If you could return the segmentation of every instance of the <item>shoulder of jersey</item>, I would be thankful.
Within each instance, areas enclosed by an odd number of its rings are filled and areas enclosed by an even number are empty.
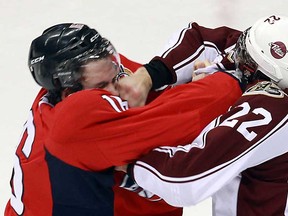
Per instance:
[[[259,94],[268,96],[273,97],[282,98],[285,96],[287,96],[285,92],[275,84],[271,82],[267,81],[263,81],[261,82],[260,82],[251,87],[244,92],[243,96],[252,95],[259,95]]]

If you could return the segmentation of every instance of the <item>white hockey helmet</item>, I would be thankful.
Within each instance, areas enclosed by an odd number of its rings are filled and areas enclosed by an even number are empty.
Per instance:
[[[275,15],[259,19],[247,32],[247,35],[245,39],[246,51],[251,57],[257,65],[257,70],[261,71],[265,75],[275,82],[279,87],[283,89],[288,88],[288,26],[288,17],[280,16],[276,16]]]

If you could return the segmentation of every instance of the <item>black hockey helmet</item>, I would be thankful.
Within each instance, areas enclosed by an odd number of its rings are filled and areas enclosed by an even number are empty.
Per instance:
[[[45,30],[42,35],[32,41],[29,54],[28,65],[34,79],[38,84],[48,90],[60,90],[66,88],[79,88],[81,86],[80,81],[81,75],[78,69],[85,60],[92,58],[101,58],[107,55],[117,53],[112,44],[108,40],[104,38],[94,29],[89,28],[87,25],[75,23],[63,23],[51,27]]]

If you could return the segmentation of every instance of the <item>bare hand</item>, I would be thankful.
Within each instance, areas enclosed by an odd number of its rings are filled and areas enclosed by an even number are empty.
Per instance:
[[[120,79],[117,83],[115,83],[117,89],[119,93],[121,98],[128,101],[129,107],[136,107],[143,106],[145,105],[148,94],[152,86],[152,81],[150,76],[147,71],[144,67],[140,67],[135,73],[130,76],[124,77]]]
[[[195,60],[194,66],[194,70],[196,70],[200,68],[204,68],[211,65],[211,64],[208,60],[202,61],[197,60],[196,62]]]
[[[205,68],[211,65],[211,63],[210,62],[206,60],[205,61],[201,61],[197,60],[199,61],[195,61],[194,67],[194,71],[195,71],[200,68]],[[207,76],[208,75],[207,73],[203,73],[197,74],[193,73],[192,80],[192,81],[196,81],[201,79]]]

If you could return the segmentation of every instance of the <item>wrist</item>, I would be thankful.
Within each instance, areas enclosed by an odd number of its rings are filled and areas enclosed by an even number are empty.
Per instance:
[[[144,65],[145,68],[147,72],[150,76],[152,81],[152,89],[157,89],[165,85],[168,85],[173,83],[174,81],[173,75],[163,62],[162,62],[158,60],[151,60],[149,63]]]
[[[153,83],[152,85],[152,79],[147,70],[145,67],[141,67],[138,69],[137,70],[135,74],[136,76],[137,74],[138,78],[139,76],[142,83],[146,88],[149,91],[152,87]]]

